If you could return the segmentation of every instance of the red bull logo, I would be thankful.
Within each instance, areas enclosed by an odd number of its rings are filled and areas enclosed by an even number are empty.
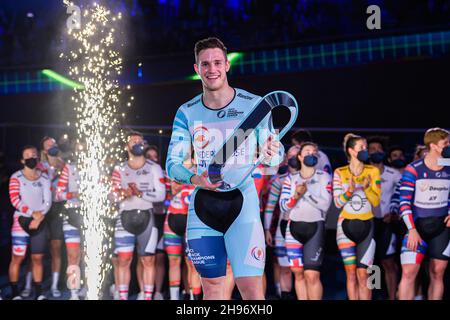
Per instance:
[[[253,247],[251,251],[251,254],[253,258],[259,261],[263,261],[264,257],[264,251],[263,249],[256,246],[257,247]]]

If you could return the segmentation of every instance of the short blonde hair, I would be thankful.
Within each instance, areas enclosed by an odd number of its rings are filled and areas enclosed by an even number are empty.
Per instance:
[[[436,144],[441,140],[446,139],[450,134],[450,132],[444,129],[437,127],[436,128],[432,128],[427,130],[424,136],[424,143],[427,148],[430,149],[430,145],[431,143]]]

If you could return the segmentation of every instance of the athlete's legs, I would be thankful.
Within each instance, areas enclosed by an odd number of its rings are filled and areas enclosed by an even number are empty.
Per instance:
[[[121,300],[127,300],[128,298],[128,288],[130,281],[131,276],[130,272],[130,268],[132,260],[132,252],[131,254],[119,253],[118,258],[118,262],[117,266],[118,272],[117,271],[118,279],[117,281],[119,285],[118,289],[119,291],[119,296]]]
[[[52,256],[51,263],[51,268],[53,273],[57,272],[58,273],[60,272],[61,266],[61,255],[62,241],[60,240],[51,240],[51,258]]]
[[[181,280],[183,284],[184,291],[186,296],[189,296],[190,301],[192,297],[191,292],[189,281],[189,273],[188,269],[186,265],[180,261],[181,268]]]
[[[66,271],[67,279],[68,279],[72,276],[73,268],[74,266],[79,267],[80,263],[81,254],[80,245],[81,239],[79,230],[75,227],[69,224],[68,220],[65,218],[63,225],[63,230],[66,247],[67,254],[68,264]],[[74,288],[71,291],[71,298],[78,298],[78,290]],[[78,277],[81,276],[79,273]]]
[[[240,277],[235,279],[236,284],[240,292],[241,296],[243,300],[264,300],[265,298],[263,292],[263,285],[262,276],[251,276],[247,277]]]
[[[76,245],[67,245],[67,252],[68,264],[69,266],[73,266],[74,265],[79,266],[80,262],[80,247]]]
[[[32,271],[33,275],[33,279],[35,283],[41,283],[43,278],[43,267],[42,260],[44,255],[42,254],[33,254],[32,253],[31,258],[33,262],[33,267]]]
[[[131,275],[130,268],[133,256],[134,248],[134,244],[136,240],[135,236],[124,229],[120,218],[116,219],[115,235],[114,233],[115,246],[115,250],[118,256],[117,261],[117,271],[116,288],[119,292],[119,300],[128,300],[128,292]]]
[[[260,217],[258,201],[258,196],[254,184],[251,184],[241,190],[244,199],[239,214],[224,235],[226,249],[231,265],[236,284],[241,294],[242,299],[247,300],[264,300],[263,276],[265,263],[265,244],[264,233]]]
[[[226,267],[227,263],[227,253],[223,233],[213,229],[200,220],[196,211],[195,201],[202,201],[202,199],[197,200],[198,188],[192,193],[188,214],[186,235],[188,244],[188,253],[189,257],[200,276],[204,295],[204,300],[224,300]]]
[[[179,300],[179,291],[181,280],[181,256],[179,255],[169,255],[169,276],[170,296],[171,300]]]
[[[224,299],[227,300],[231,300],[235,285],[235,281],[232,270],[231,265],[228,260],[227,265],[226,274]]]
[[[292,272],[289,267],[281,266],[279,267],[280,271],[280,288],[282,293],[287,293],[291,292],[292,288]]]
[[[166,272],[166,268],[165,263],[166,258],[164,248],[164,230],[165,226],[166,214],[155,214],[155,225],[158,230],[158,239],[159,239],[156,252],[155,269],[155,299],[158,299],[157,294],[162,298],[162,294],[161,294],[163,287],[164,280]]]
[[[291,230],[291,224],[289,223],[286,229],[285,240],[286,253],[290,264],[290,268],[294,275],[295,281],[295,289],[298,300],[307,300],[307,296],[306,281],[304,273],[303,256],[303,244],[293,237]]]
[[[444,291],[444,282],[443,280],[445,271],[449,262],[445,260],[434,259],[430,259],[429,267],[429,271],[430,283],[428,290],[428,300],[442,300],[443,295]]]
[[[345,265],[346,278],[346,282],[347,294],[349,300],[359,300],[359,296],[358,281],[356,273],[356,265]]]
[[[119,288],[119,266],[118,257],[117,255],[113,255],[113,256],[111,259],[111,260],[113,267],[114,285],[115,292],[118,292]]]
[[[225,285],[225,276],[220,276],[222,277],[212,278],[207,278],[201,277],[201,281],[204,294],[203,300],[226,300],[224,299]]]
[[[322,299],[323,291],[322,285],[320,279],[320,272],[315,270],[305,270],[304,273],[306,281],[307,294],[308,300],[320,300]]]
[[[15,214],[13,218],[12,233],[11,231],[12,241],[12,249],[11,260],[9,266],[9,280],[11,284],[12,292],[13,297],[18,296],[19,294],[17,283],[19,279],[20,267],[26,256],[27,249],[29,245],[30,240],[30,236],[23,229],[19,223],[19,216]],[[32,262],[30,258],[30,265]]]
[[[25,256],[21,256],[13,254],[11,258],[11,261],[9,267],[9,279],[11,283],[17,283],[19,279],[20,266],[24,260]]]
[[[266,295],[267,287],[267,279],[265,271],[262,276],[263,293],[263,297],[264,296]]]
[[[295,280],[295,289],[298,301],[299,300],[306,300],[308,299],[306,287],[306,281],[303,267],[291,267],[291,271],[293,272]]]
[[[144,294],[144,299],[147,300],[151,300],[153,296],[155,274],[154,276],[155,268],[155,257],[156,256],[153,255],[149,256],[144,256],[140,257],[140,259],[143,265],[143,272]]]
[[[150,212],[150,220],[147,225],[143,232],[136,236],[137,240],[137,252],[139,259],[142,264],[143,268],[143,284],[144,300],[152,300],[153,298],[155,275],[155,255],[156,249],[158,242],[158,229],[154,225],[154,214]]]
[[[416,279],[420,269],[421,264],[424,258],[426,243],[419,244],[416,251],[409,250],[407,247],[408,238],[408,234],[406,234],[402,242],[401,255],[402,272],[401,279],[398,290],[398,300],[410,300],[414,299],[415,295],[415,287]]]
[[[280,227],[281,219],[280,217],[278,224],[275,234],[274,262],[273,264],[274,268],[274,278],[276,287],[278,283],[277,293],[280,297],[285,298],[287,294],[291,292],[292,288],[292,273],[289,266],[290,266],[289,261],[287,254],[285,237],[287,229],[284,236],[283,235]]]
[[[416,278],[420,268],[420,264],[402,264],[402,274],[401,279],[398,290],[398,300],[413,300],[415,295],[414,287]]]
[[[168,222],[170,215],[167,215],[165,220],[164,229],[164,248],[167,253],[169,262],[169,280],[170,300],[179,300],[180,296],[181,270],[180,272],[181,257],[183,253],[182,244],[183,239],[174,232],[170,227]]]
[[[371,300],[372,295],[372,291],[371,290],[367,284],[368,276],[367,269],[365,268],[357,268],[356,271],[357,278],[358,284],[359,300]]]
[[[389,300],[395,300],[398,281],[398,266],[393,256],[387,258],[382,260],[381,263],[385,272],[385,278],[388,294]]]
[[[49,226],[50,234],[51,269],[52,271],[52,283],[51,287],[53,296],[58,298],[61,294],[58,290],[59,274],[61,270],[61,251],[63,243],[64,236],[63,231],[63,222],[62,213],[64,204],[61,202],[53,203],[49,213],[47,214],[46,218]]]
[[[160,251],[157,251],[156,255],[156,259],[155,268],[156,268],[155,273],[155,293],[161,293],[162,291],[164,280],[166,270],[165,261],[165,253]]]
[[[188,272],[189,286],[191,290],[194,297],[194,300],[198,300],[200,299],[201,291],[201,280],[199,275],[195,269],[191,261],[186,257],[185,260],[186,265],[188,269]]]
[[[273,256],[273,259],[271,259],[273,271],[274,284],[277,296],[281,297],[281,293],[280,276],[281,271],[280,270],[280,266],[275,256]]]
[[[142,259],[138,259],[138,260],[136,264],[136,275],[140,292],[141,294],[144,290],[144,284],[143,277],[144,269]]]

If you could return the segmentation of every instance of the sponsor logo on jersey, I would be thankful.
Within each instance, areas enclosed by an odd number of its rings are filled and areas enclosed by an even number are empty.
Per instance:
[[[240,116],[245,112],[241,111],[238,111],[234,108],[230,108],[227,113],[227,118],[232,118]]]
[[[248,100],[252,100],[254,97],[243,95],[242,93],[238,93],[237,96],[244,99]]]
[[[436,175],[437,178],[446,178],[450,177],[450,174],[446,173],[448,172],[437,172]]]
[[[255,260],[259,261],[263,261],[264,257],[264,250],[261,248],[257,246],[256,246],[251,249],[251,255]]]
[[[367,199],[363,199],[360,195],[356,194],[354,194],[351,199],[350,204],[353,210],[358,211],[359,211],[363,208],[367,201]]]
[[[206,148],[208,145],[210,141],[210,136],[209,132],[207,128],[203,126],[199,126],[194,129],[193,136],[194,144],[197,148],[202,149]]]
[[[193,102],[187,104],[187,108],[189,108],[196,104],[200,102],[200,99],[198,99]]]
[[[224,117],[226,113],[224,110],[222,110],[218,112],[217,115],[218,118],[224,118]]]
[[[144,169],[143,170],[139,170],[135,173],[139,176],[142,175],[146,175],[150,173],[150,172]]]

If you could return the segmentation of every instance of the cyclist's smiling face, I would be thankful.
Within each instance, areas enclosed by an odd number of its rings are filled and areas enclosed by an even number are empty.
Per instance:
[[[218,48],[211,48],[200,51],[197,62],[194,66],[194,68],[197,73],[201,78],[204,87],[211,91],[216,91],[224,87],[227,82],[227,78],[226,74],[230,68],[230,64],[222,50]]]

